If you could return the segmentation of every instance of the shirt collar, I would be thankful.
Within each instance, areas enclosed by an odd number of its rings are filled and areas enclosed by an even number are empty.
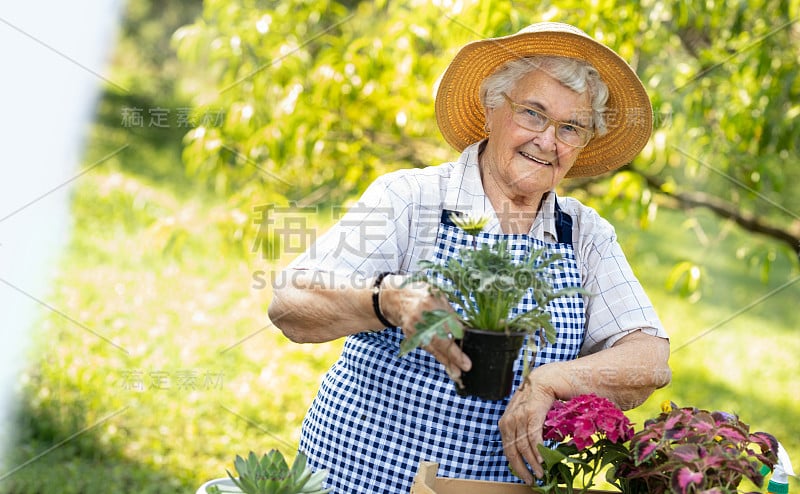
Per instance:
[[[557,197],[555,192],[551,190],[544,195],[540,209],[531,227],[530,234],[533,237],[548,240],[557,240],[557,233],[555,217],[555,212]]]

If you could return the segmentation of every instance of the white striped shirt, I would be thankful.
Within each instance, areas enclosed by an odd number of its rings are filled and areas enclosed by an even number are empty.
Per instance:
[[[306,252],[291,263],[289,267],[334,272],[362,278],[371,277],[380,272],[410,273],[417,270],[419,260],[432,260],[442,208],[491,217],[485,231],[489,233],[501,233],[499,219],[482,187],[478,162],[479,142],[466,148],[457,161],[420,169],[403,169],[383,175],[370,185],[356,204]],[[581,354],[592,353],[609,347],[626,334],[639,329],[648,334],[666,338],[666,333],[650,301],[632,270],[617,240],[614,228],[594,210],[573,198],[559,197],[560,208],[573,218],[573,245],[584,288],[593,295],[586,297],[586,333]],[[556,193],[548,193],[529,233],[532,237],[551,242],[556,241],[555,214]]]

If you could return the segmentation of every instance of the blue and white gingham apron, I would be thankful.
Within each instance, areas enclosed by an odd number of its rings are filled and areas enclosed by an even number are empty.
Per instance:
[[[328,487],[338,494],[383,493],[408,493],[421,460],[438,462],[438,476],[509,482],[520,482],[510,473],[503,449],[498,424],[509,399],[494,401],[456,395],[453,383],[439,363],[427,352],[419,349],[401,358],[397,357],[403,335],[397,327],[378,332],[365,332],[347,337],[341,356],[325,376],[317,396],[303,422],[300,448],[309,458],[309,466],[328,469]],[[524,234],[504,235],[482,233],[476,237],[478,244],[492,244],[503,238],[518,262],[532,250],[544,246],[565,256],[559,262],[564,268],[552,270],[556,287],[580,286],[581,280],[572,245],[571,218],[556,205],[556,221],[559,243],[547,243]],[[579,296],[557,299],[550,306],[553,322],[557,330],[557,342],[539,350],[535,364],[576,359],[583,341],[585,317],[583,299]],[[472,238],[449,222],[449,211],[443,211],[434,258],[441,263],[464,247],[472,246]],[[535,303],[529,295],[512,313],[529,310]],[[515,365],[514,390],[521,382],[521,354]]]

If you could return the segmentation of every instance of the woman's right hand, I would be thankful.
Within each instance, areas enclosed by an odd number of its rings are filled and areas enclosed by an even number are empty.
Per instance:
[[[453,310],[447,301],[430,293],[429,286],[423,282],[405,283],[407,277],[400,275],[390,275],[385,277],[381,285],[380,302],[381,311],[388,320],[400,327],[407,338],[415,333],[416,324],[421,321],[423,312],[438,309]],[[459,380],[462,371],[468,371],[471,367],[471,361],[461,350],[452,338],[447,339],[434,337],[430,344],[422,348],[434,356],[436,360],[443,364],[449,376],[455,380]]]

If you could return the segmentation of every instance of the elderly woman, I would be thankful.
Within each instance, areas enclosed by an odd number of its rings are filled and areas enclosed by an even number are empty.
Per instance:
[[[346,337],[342,355],[326,375],[303,424],[300,447],[313,467],[329,469],[329,486],[339,493],[408,491],[420,460],[438,461],[441,476],[518,482],[508,467],[526,483],[543,474],[536,445],[542,442],[543,419],[553,402],[592,392],[609,398],[624,408],[635,407],[669,380],[669,343],[658,317],[620,249],[613,228],[592,209],[569,197],[556,197],[554,189],[563,178],[598,175],[629,162],[643,148],[651,133],[651,106],[640,80],[621,57],[572,26],[541,22],[511,36],[469,43],[457,54],[440,81],[436,101],[437,122],[446,140],[463,153],[457,161],[427,168],[395,171],[377,179],[345,217],[278,277],[268,316],[289,338],[297,342],[323,342]],[[512,398],[494,401],[458,396],[449,378],[470,369],[471,362],[451,340],[439,339],[401,359],[397,352],[402,339],[412,333],[424,310],[450,307],[423,286],[402,283],[423,259],[446,259],[459,249],[447,239],[448,224],[440,223],[444,210],[490,216],[486,239],[505,239],[511,248],[529,250],[543,246],[562,253],[569,261],[560,285],[582,286],[591,293],[572,308],[552,315],[559,337],[551,352],[540,352],[524,385],[517,374]]]

